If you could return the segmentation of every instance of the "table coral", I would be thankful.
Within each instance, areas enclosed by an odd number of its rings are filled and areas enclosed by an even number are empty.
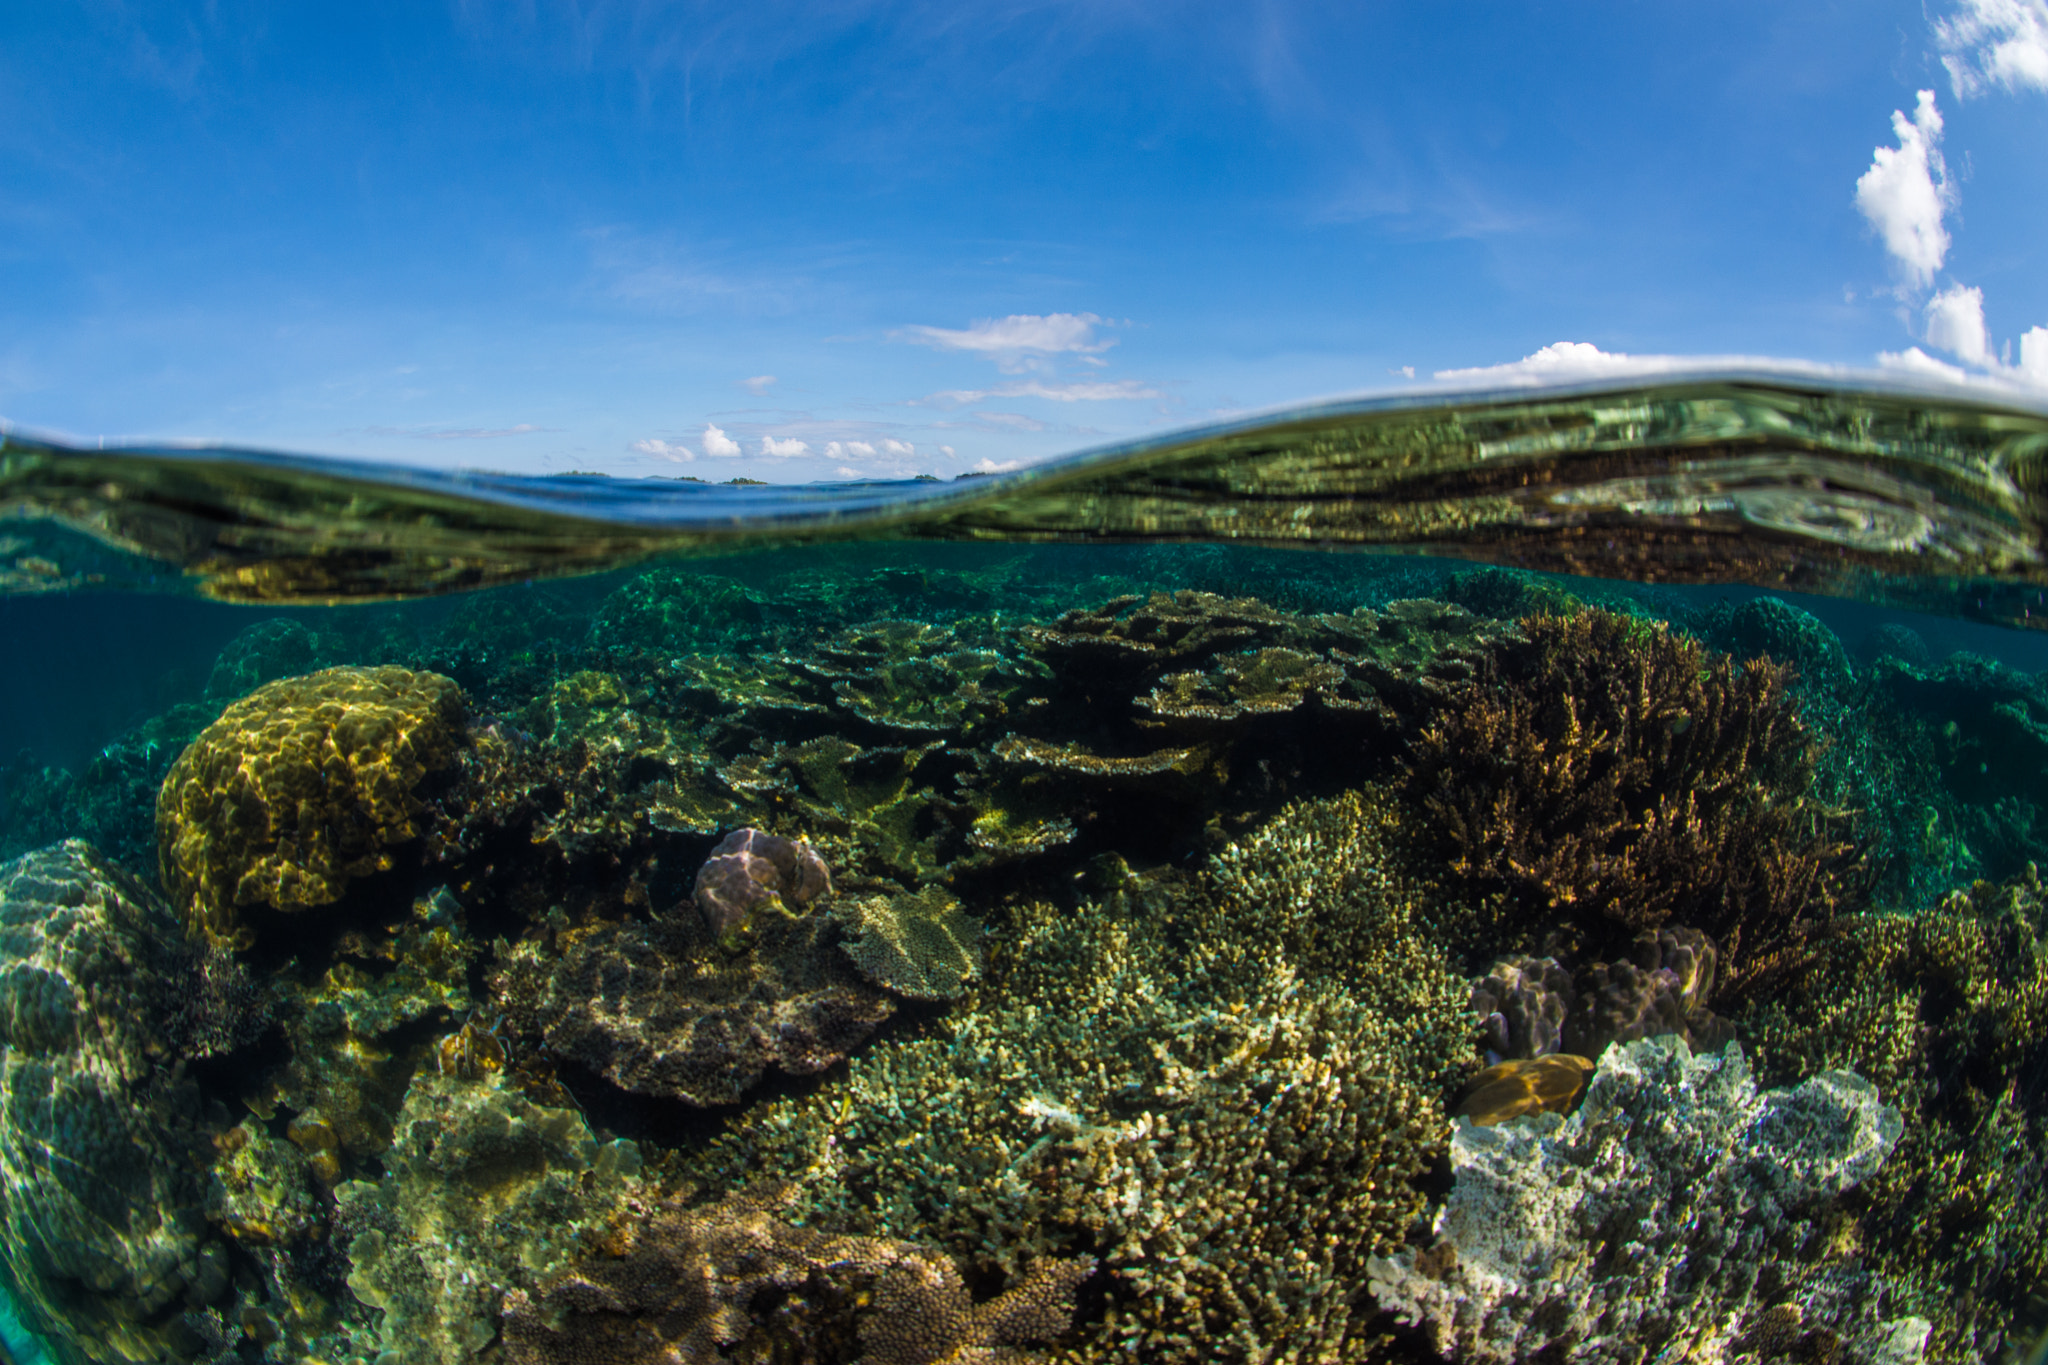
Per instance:
[[[841,946],[866,977],[889,990],[919,1000],[956,1000],[981,969],[983,925],[940,888],[928,887],[919,892],[845,897],[835,904],[831,913],[850,935]]]
[[[470,1365],[497,1334],[499,1314],[508,1291],[531,1290],[563,1272],[602,1238],[639,1190],[640,1151],[630,1141],[599,1142],[575,1109],[549,1108],[529,1100],[503,1073],[470,1080],[429,1069],[416,1074],[400,1114],[381,1180],[346,1183],[337,1190],[338,1224],[351,1264],[347,1283],[375,1320],[358,1329],[358,1348],[366,1359],[388,1350],[412,1365]]]
[[[170,770],[158,799],[157,821],[162,881],[189,921],[219,940],[244,941],[253,936],[237,908],[262,903],[284,911],[302,910],[338,900],[351,880],[393,866],[393,850],[423,833],[425,808],[417,789],[428,774],[451,767],[462,738],[463,700],[458,686],[444,677],[392,667],[343,667],[270,683],[232,705],[190,745]]]
[[[1870,1083],[1848,1072],[1828,1072],[1791,1089],[1758,1092],[1739,1050],[1697,1058],[1676,1038],[1618,1044],[1602,1059],[1579,1110],[1567,1119],[1552,1112],[1488,1127],[1462,1123],[1451,1145],[1452,1190],[1433,1224],[1433,1243],[1371,1261],[1370,1292],[1383,1308],[1423,1330],[1441,1356],[1474,1365],[1553,1358],[1632,1365],[1647,1359],[1721,1359],[1789,1301],[1802,1306],[1797,1353],[1834,1344],[1854,1359],[1915,1360],[1929,1324],[1887,1308],[1880,1285],[1830,1241],[1833,1200],[1872,1177],[1896,1145],[1902,1123]]]
[[[1349,1360],[1370,1340],[1355,1294],[1367,1255],[1394,1247],[1425,1202],[1414,1182],[1448,1138],[1442,1098],[1477,1059],[1466,987],[1429,928],[1436,908],[1398,870],[1396,812],[1381,794],[1298,804],[1220,856],[1194,881],[1126,876],[1103,900],[1068,909],[1033,903],[1016,908],[990,959],[988,984],[924,1035],[895,1036],[852,1058],[846,1085],[755,1107],[684,1169],[736,1189],[761,1173],[798,1182],[803,1224],[934,1243],[976,1272],[1018,1275],[1037,1257],[1096,1254],[1110,1272],[1106,1306],[1065,1360],[1095,1360],[1115,1351],[1149,1360]]]
[[[180,1069],[166,1029],[186,982],[190,956],[172,911],[158,898],[80,841],[69,841],[0,866],[0,1247],[0,1274],[13,1303],[57,1353],[61,1365],[174,1359],[184,1338],[178,1314],[222,1299],[229,1290],[228,1256],[205,1220],[204,1162],[214,1123]]]
[[[771,1187],[738,1193],[701,1208],[665,1206],[627,1224],[604,1255],[584,1260],[536,1296],[518,1290],[507,1298],[503,1331],[505,1365],[655,1365],[664,1361],[735,1360],[820,1361],[836,1357],[831,1344],[859,1341],[867,1365],[927,1365],[944,1362],[1022,1365],[1035,1357],[1017,1347],[1058,1337],[1071,1323],[1074,1290],[1094,1269],[1089,1258],[1039,1262],[999,1296],[975,1305],[953,1263],[908,1243],[827,1233],[783,1221],[795,1191]]]

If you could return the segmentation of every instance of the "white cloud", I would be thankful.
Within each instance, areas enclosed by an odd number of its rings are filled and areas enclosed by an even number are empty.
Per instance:
[[[844,477],[851,478],[861,477],[862,471],[856,468],[848,466],[839,466],[835,472]]]
[[[1064,384],[1048,384],[1036,379],[1006,384],[991,389],[977,390],[949,390],[931,395],[926,401],[952,405],[963,405],[981,402],[992,397],[1038,397],[1061,402],[1135,400],[1161,397],[1160,391],[1134,380],[1108,381],[1081,381]]]
[[[1875,148],[1871,166],[1856,182],[1856,206],[1878,231],[1895,262],[1914,287],[1927,287],[1942,264],[1951,241],[1941,219],[1953,200],[1939,146],[1944,126],[1932,90],[1921,90],[1913,118],[1895,110],[1891,121],[1900,146]]]
[[[956,453],[955,448],[949,445],[943,445],[939,447],[939,451],[948,458],[953,458]],[[2044,344],[2044,353],[2048,353],[2048,344]]]
[[[2020,361],[2017,367],[2018,375],[2032,386],[2048,391],[2048,328],[2036,326],[2029,329],[2019,340]]]
[[[715,425],[707,423],[702,439],[704,454],[711,457],[739,457],[742,453],[742,449],[738,442],[730,439],[724,431]]]
[[[1434,371],[1434,379],[1456,381],[1536,380],[1547,381],[1641,373],[1685,367],[1699,363],[1696,359],[1664,356],[1641,357],[1605,352],[1592,343],[1557,341],[1516,362],[1491,366]]]
[[[2026,85],[2048,92],[2048,0],[1962,0],[1960,12],[1935,24],[1935,33],[1956,95],[1967,98],[1995,84],[2012,91]]]
[[[1928,355],[1917,347],[1909,347],[1905,352],[1881,352],[1878,357],[1880,367],[1926,377],[1937,378],[1956,383],[1969,383],[1972,376],[1960,367],[1940,360]]]
[[[977,472],[990,473],[997,473],[1016,469],[1022,466],[1022,460],[1013,460],[998,462],[988,457],[984,457],[973,467]]]
[[[681,462],[693,460],[696,454],[685,444],[650,438],[632,443],[630,449],[638,453],[662,459]]]
[[[880,444],[880,449],[884,454],[901,457],[908,457],[915,454],[915,445],[910,443],[890,438],[883,440]]]
[[[777,382],[777,377],[773,375],[759,375],[740,381],[741,385],[757,395],[763,394]]]
[[[1934,296],[1926,305],[1927,325],[1926,339],[1929,344],[1955,355],[1966,363],[1985,368],[1997,366],[1985,319],[1983,293],[1980,288],[1953,285]]]
[[[771,437],[762,437],[760,444],[760,452],[763,456],[774,457],[794,457],[809,454],[809,448],[805,441],[794,439],[781,440]]]
[[[972,416],[992,426],[1030,432],[1042,431],[1047,427],[1045,423],[1022,414],[996,411],[977,411]]]
[[[949,350],[983,354],[995,359],[1004,372],[1014,372],[1042,363],[1045,358],[1062,354],[1092,355],[1116,345],[1115,338],[1097,338],[1095,328],[1105,320],[1092,313],[1058,313],[1046,315],[1022,315],[974,320],[965,330],[914,325],[895,334],[905,340]]]

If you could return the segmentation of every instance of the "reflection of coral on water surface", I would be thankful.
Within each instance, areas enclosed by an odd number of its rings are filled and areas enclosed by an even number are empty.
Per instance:
[[[1897,626],[1855,659],[1820,621],[1775,600],[1704,608],[1610,593],[1595,606],[1540,578],[1379,564],[1232,580],[1213,551],[1186,550],[1059,582],[1032,558],[747,579],[658,568],[581,607],[566,589],[472,599],[424,625],[400,614],[257,622],[224,651],[204,692],[139,726],[79,773],[0,772],[0,1286],[60,1363],[264,1361],[413,1365],[671,1362],[2004,1361],[2048,1324],[2048,900],[2033,864],[2048,853],[2048,687],[1974,659],[1934,662]]]

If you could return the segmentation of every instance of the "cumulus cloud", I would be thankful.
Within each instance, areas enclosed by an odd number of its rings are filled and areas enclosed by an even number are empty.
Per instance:
[[[915,454],[916,448],[914,444],[891,438],[886,438],[880,442],[880,448],[883,454],[901,457],[908,457]]]
[[[2048,0],[1963,0],[1958,13],[1935,24],[1935,32],[1952,85],[1959,97],[1968,98],[1996,84],[2012,91],[2027,86],[2048,92]]]
[[[1477,381],[1551,381],[1633,374],[1673,369],[1700,363],[1695,359],[1662,356],[1640,357],[1602,351],[1596,344],[1580,342],[1560,342],[1548,344],[1520,361],[1491,366],[1434,371],[1435,379],[1458,382]]]
[[[1016,469],[1022,467],[1023,461],[1015,459],[1001,462],[994,461],[991,457],[984,457],[974,465],[975,472],[988,473],[998,473]]]
[[[1900,146],[1874,148],[1872,166],[1857,180],[1855,203],[1876,230],[1899,270],[1915,288],[1928,287],[1944,260],[1951,241],[1941,219],[1954,200],[1939,145],[1944,125],[1931,90],[1918,91],[1916,111],[1910,119],[1901,111],[1894,111],[1891,122]]]
[[[738,442],[729,438],[725,432],[716,425],[707,423],[702,438],[704,454],[711,457],[739,457],[742,453],[742,448]]]
[[[2031,328],[2021,337],[2019,346],[2020,358],[2017,368],[2020,376],[2030,385],[2048,391],[2048,328],[2036,326]]]
[[[1094,330],[1105,321],[1094,313],[1058,313],[1046,315],[1020,315],[975,320],[964,330],[914,325],[895,334],[902,339],[947,350],[977,353],[993,358],[1006,373],[1031,368],[1058,354],[1093,355],[1115,346],[1115,338],[1098,338]]]
[[[1910,347],[1902,352],[1881,352],[1878,358],[1881,368],[1923,377],[1935,378],[1957,383],[1968,383],[1973,377],[1962,368],[1928,355],[1918,347]]]
[[[809,454],[809,448],[806,442],[796,439],[779,439],[771,437],[762,437],[760,444],[760,452],[763,456],[774,457],[794,457]]]
[[[740,381],[741,385],[757,395],[763,394],[777,382],[777,377],[773,375],[759,375]]]
[[[694,460],[695,452],[684,443],[671,443],[664,440],[651,438],[631,443],[630,449],[638,453],[657,458],[680,462]]]
[[[1934,296],[1926,306],[1926,339],[1929,344],[1955,355],[1968,364],[1991,369],[1997,365],[1985,318],[1983,293],[1980,288],[1953,285]]]

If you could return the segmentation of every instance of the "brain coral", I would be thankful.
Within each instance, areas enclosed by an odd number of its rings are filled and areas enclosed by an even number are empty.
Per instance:
[[[15,1303],[66,1364],[175,1360],[180,1336],[179,1312],[215,1301],[228,1290],[228,1260],[204,1219],[205,1186],[199,1157],[209,1146],[196,1092],[175,1073],[163,1029],[173,1018],[182,943],[175,917],[163,903],[79,840],[20,857],[0,870],[0,1245],[0,1276]]]
[[[264,903],[288,912],[329,903],[341,897],[350,879],[391,867],[393,848],[421,834],[423,806],[415,790],[428,773],[451,766],[462,738],[463,701],[459,686],[443,676],[391,667],[343,667],[270,683],[232,705],[198,737],[173,766],[159,794],[157,816],[160,867],[164,885],[190,920],[218,939],[247,939],[251,931],[237,922],[236,907]]]
[[[754,1107],[691,1166],[733,1189],[765,1174],[799,1183],[803,1224],[934,1243],[978,1273],[1016,1275],[1039,1257],[1095,1254],[1106,1266],[1107,1305],[1083,1324],[1073,1360],[1352,1360],[1367,1347],[1367,1314],[1355,1312],[1366,1257],[1395,1245],[1424,1202],[1413,1182],[1449,1138],[1441,1098],[1477,1057],[1467,987],[1427,927],[1424,902],[1394,868],[1392,812],[1382,796],[1351,796],[1294,806],[1185,883],[1130,878],[1104,901],[1068,908],[1028,904],[992,937],[987,986],[927,1031],[893,1035],[851,1060],[847,1084]]]

